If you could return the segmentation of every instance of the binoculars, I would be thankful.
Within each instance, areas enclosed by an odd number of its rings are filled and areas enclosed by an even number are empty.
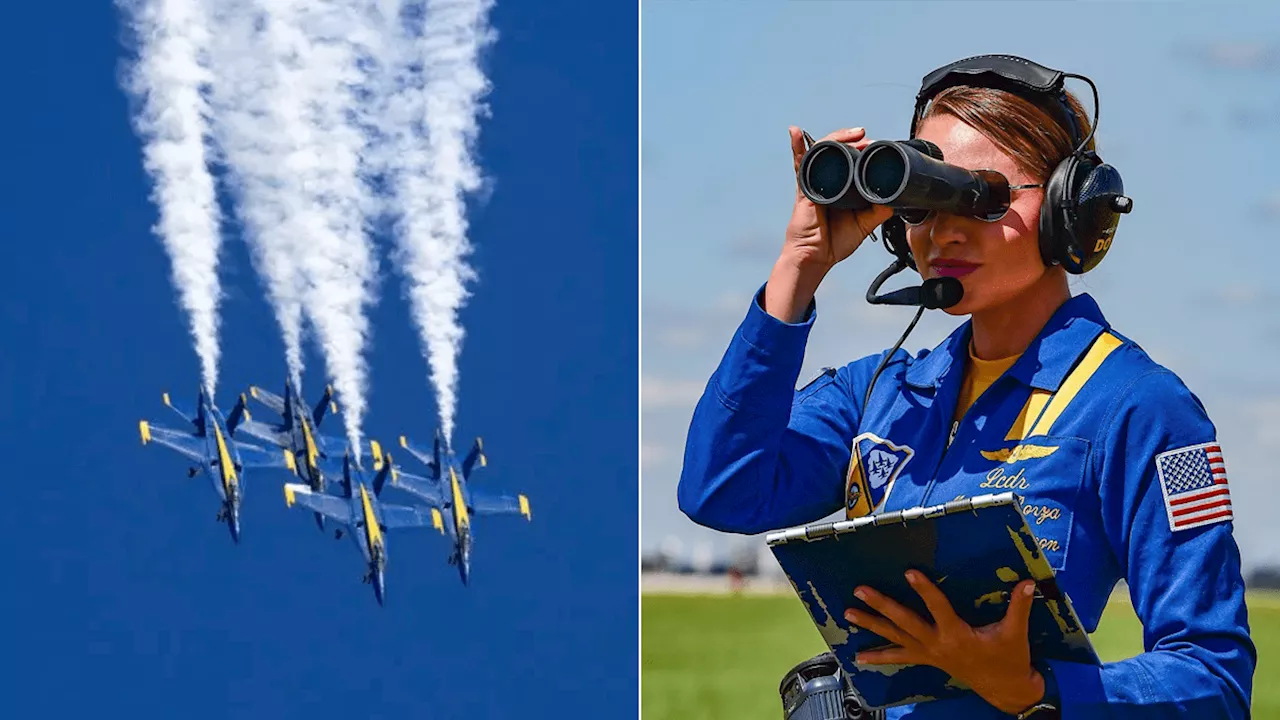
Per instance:
[[[908,223],[922,222],[932,210],[995,221],[1003,217],[1010,204],[1010,186],[1006,177],[994,170],[969,170],[945,163],[942,152],[935,144],[919,139],[902,141],[875,141],[860,151],[843,143],[827,140],[812,144],[802,158],[797,179],[803,194],[817,205],[839,209],[864,210],[873,204],[890,206]]]

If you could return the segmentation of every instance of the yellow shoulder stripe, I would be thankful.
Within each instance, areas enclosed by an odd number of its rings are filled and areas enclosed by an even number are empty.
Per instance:
[[[1122,345],[1122,340],[1105,331],[1093,344],[1076,368],[1071,372],[1051,399],[1030,431],[1024,438],[1047,435],[1056,421],[1109,355]]]

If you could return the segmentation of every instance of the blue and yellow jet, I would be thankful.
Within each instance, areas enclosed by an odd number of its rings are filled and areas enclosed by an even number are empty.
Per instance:
[[[323,396],[309,413],[301,395],[290,379],[285,385],[284,398],[257,387],[250,387],[250,396],[280,415],[283,421],[279,424],[271,424],[250,420],[241,424],[241,430],[251,436],[289,451],[293,455],[298,474],[315,493],[325,493],[327,476],[324,467],[334,468],[338,457],[344,450],[345,440],[321,435],[318,431],[327,413],[334,414],[338,412],[331,387],[327,387]],[[320,530],[324,530],[323,514],[316,513],[315,518]]]
[[[227,523],[234,542],[238,544],[240,537],[239,512],[242,500],[245,468],[280,468],[296,471],[292,458],[288,453],[277,453],[236,439],[235,434],[241,423],[249,419],[244,396],[240,397],[230,416],[226,419],[201,388],[194,414],[173,404],[166,392],[163,396],[163,403],[192,424],[193,430],[188,432],[157,426],[145,420],[140,421],[139,429],[143,445],[152,441],[170,448],[199,464],[189,469],[188,478],[203,471],[210,478],[221,500],[217,521]]]
[[[459,466],[454,452],[436,431],[433,452],[429,455],[411,445],[404,436],[400,436],[400,445],[427,466],[430,473],[427,478],[404,472],[396,472],[393,476],[393,486],[415,495],[430,504],[433,526],[443,534],[447,532],[454,544],[448,563],[457,565],[463,586],[469,585],[470,564],[472,544],[471,517],[485,515],[522,515],[531,521],[529,501],[525,495],[514,496],[489,494],[471,490],[468,483],[472,472],[477,463],[482,467],[487,465],[481,439],[477,438],[470,452]]]
[[[342,524],[360,549],[368,568],[362,581],[373,584],[376,599],[380,605],[384,605],[387,554],[385,532],[394,529],[430,526],[432,521],[429,508],[380,503],[379,497],[389,476],[393,478],[397,473],[388,454],[385,459],[377,442],[372,441],[375,476],[370,486],[365,481],[363,469],[351,461],[350,452],[343,456],[342,496],[318,493],[306,484],[289,483],[283,487],[287,506],[301,506]],[[335,534],[340,540],[344,530],[340,529]]]

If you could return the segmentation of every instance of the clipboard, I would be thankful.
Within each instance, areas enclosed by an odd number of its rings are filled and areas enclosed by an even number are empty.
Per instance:
[[[959,616],[974,627],[1003,619],[1013,587],[1027,578],[1037,581],[1028,631],[1032,660],[1053,659],[1096,665],[1101,663],[1066,594],[1059,588],[1054,573],[1023,516],[1021,499],[1011,492],[952,500],[944,504],[867,516],[852,520],[806,525],[768,534],[765,540],[823,638],[847,674],[860,701],[870,709],[963,696],[973,691],[938,668],[922,665],[856,665],[854,654],[892,644],[871,631],[851,624],[842,616],[847,608],[875,611],[852,595],[858,585],[870,586],[928,619],[927,607],[903,575],[911,567],[925,574],[945,594]]]

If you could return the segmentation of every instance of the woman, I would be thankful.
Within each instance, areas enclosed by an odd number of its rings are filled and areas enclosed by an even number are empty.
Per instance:
[[[914,124],[914,137],[934,142],[950,165],[1001,172],[1014,188],[1006,214],[994,221],[939,212],[913,216],[906,239],[922,278],[953,277],[963,285],[962,300],[945,311],[970,318],[933,351],[895,352],[871,386],[885,353],[865,357],[795,390],[808,334],[816,320],[815,291],[833,266],[854,254],[871,231],[893,216],[884,205],[857,212],[818,207],[798,191],[781,254],[700,399],[689,432],[679,491],[680,508],[697,523],[727,532],[754,533],[817,521],[844,507],[848,518],[1010,490],[1023,497],[1025,515],[1086,628],[1094,631],[1116,581],[1124,578],[1145,631],[1145,654],[1099,667],[1055,661],[1032,664],[1026,636],[1032,581],[1017,586],[1003,622],[975,629],[963,623],[928,579],[907,575],[933,616],[925,619],[867,587],[855,593],[879,614],[849,611],[845,619],[889,639],[899,647],[860,654],[860,664],[922,663],[939,667],[976,691],[964,698],[889,708],[888,717],[1151,717],[1248,718],[1256,651],[1249,636],[1238,548],[1233,538],[1229,498],[1216,430],[1200,402],[1176,376],[1111,327],[1088,294],[1071,297],[1063,254],[1041,248],[1041,211],[1055,167],[1091,140],[1090,122],[1073,95],[1043,96],[975,78],[937,91]],[[1084,224],[1095,236],[1078,239],[1101,258],[1115,229]],[[827,136],[862,150],[870,143],[861,127]],[[801,131],[791,127],[790,140],[797,168],[806,148]],[[1198,498],[1185,492],[1202,478],[1210,482]]]

